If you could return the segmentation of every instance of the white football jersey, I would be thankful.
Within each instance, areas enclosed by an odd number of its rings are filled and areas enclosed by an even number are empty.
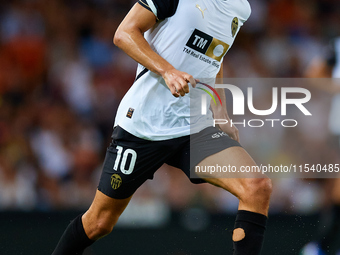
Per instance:
[[[225,54],[231,47],[240,28],[250,15],[251,10],[249,3],[245,0],[140,0],[138,3],[154,13],[158,20],[154,27],[147,31],[144,36],[153,50],[165,59],[178,70],[189,73],[195,78],[208,83],[213,86],[215,78],[219,70]],[[197,88],[189,87],[190,91],[187,95],[177,98],[173,96],[162,77],[149,71],[139,63],[137,70],[136,80],[120,103],[116,116],[114,126],[118,125],[130,133],[140,138],[151,140],[164,140],[183,136],[198,132],[212,124],[212,115],[210,111],[205,115],[201,115],[201,95],[205,92]],[[209,110],[209,99],[206,106]]]

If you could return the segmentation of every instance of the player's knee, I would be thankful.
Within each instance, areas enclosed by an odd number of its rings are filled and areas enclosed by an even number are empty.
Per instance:
[[[103,221],[99,221],[96,226],[96,230],[97,234],[98,237],[102,237],[107,235],[112,232],[113,228],[115,224],[112,224],[112,222]]]
[[[255,201],[253,200],[269,201],[271,193],[272,193],[272,183],[270,179],[268,178],[253,178],[251,179],[246,179],[245,181],[244,188],[244,192],[241,198],[241,199]]]
[[[107,235],[112,232],[113,228],[118,220],[118,216],[116,217],[111,216],[109,217],[90,217],[86,219],[86,223],[87,227],[86,229],[86,233],[91,240],[96,240]]]
[[[105,236],[112,232],[113,228],[115,225],[118,219],[117,217],[117,220],[112,218],[110,219],[98,219],[93,225],[93,227],[91,235],[92,238],[89,238],[95,240]]]

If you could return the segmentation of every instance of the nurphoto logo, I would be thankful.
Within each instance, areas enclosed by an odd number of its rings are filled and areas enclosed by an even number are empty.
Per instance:
[[[280,116],[287,116],[287,105],[294,105],[298,109],[306,116],[313,116],[304,105],[311,100],[311,94],[308,89],[297,87],[280,87],[280,107],[278,101],[279,97],[278,88],[273,86],[272,91],[272,104],[269,109],[259,110],[254,107],[253,96],[253,87],[247,87],[247,95],[245,96],[242,90],[237,86],[229,84],[218,84],[218,88],[228,89],[231,93],[233,100],[232,114],[235,115],[245,116],[245,105],[247,105],[249,111],[256,116],[268,116],[274,113],[279,107],[280,109]],[[277,124],[280,123],[282,127],[295,127],[298,125],[298,121],[294,119],[273,119],[269,118],[264,120],[260,119],[252,119],[236,122],[231,119],[230,120],[224,119],[214,119],[213,125],[223,124],[238,125],[253,127],[262,127],[267,123],[273,127]],[[201,99],[201,115],[207,115],[207,98],[206,94],[202,94]],[[215,89],[208,85],[203,83],[199,83],[207,87],[216,94],[222,106],[222,102]],[[217,106],[216,100],[210,91],[206,89],[198,87],[200,89],[206,92],[212,99]],[[300,98],[290,98],[289,94],[299,94]]]

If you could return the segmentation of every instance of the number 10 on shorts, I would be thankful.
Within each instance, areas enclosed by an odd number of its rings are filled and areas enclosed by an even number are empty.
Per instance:
[[[113,168],[116,172],[118,170],[119,164],[120,166],[120,170],[123,174],[128,175],[132,173],[136,162],[137,157],[137,153],[134,150],[130,149],[126,149],[125,152],[122,146],[118,146],[116,147],[117,151],[117,155]],[[130,154],[131,156],[130,164],[128,166],[127,164],[127,160],[129,156]]]

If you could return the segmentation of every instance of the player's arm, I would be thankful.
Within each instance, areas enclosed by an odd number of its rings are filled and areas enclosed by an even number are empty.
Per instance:
[[[214,104],[212,99],[211,103],[211,107],[213,112],[214,119],[221,119],[226,120],[229,122],[226,124],[219,124],[220,129],[224,132],[228,134],[231,138],[239,142],[240,142],[238,129],[234,126],[230,126],[230,119],[227,110],[226,102],[226,98],[224,89],[220,88],[217,88],[216,90],[221,99],[222,103],[222,105],[217,104],[217,105]],[[223,78],[223,64],[222,62],[220,70],[216,77],[216,81],[217,83],[221,83]],[[215,100],[219,100],[216,97]]]
[[[155,15],[147,9],[136,3],[129,12],[119,26],[114,36],[113,43],[120,48],[131,57],[149,70],[163,77],[172,94],[176,97],[183,96],[189,92],[188,81],[194,86],[197,84],[192,76],[184,72],[177,70],[163,58],[154,51],[153,51],[143,35],[146,31],[153,27],[157,21]]]

